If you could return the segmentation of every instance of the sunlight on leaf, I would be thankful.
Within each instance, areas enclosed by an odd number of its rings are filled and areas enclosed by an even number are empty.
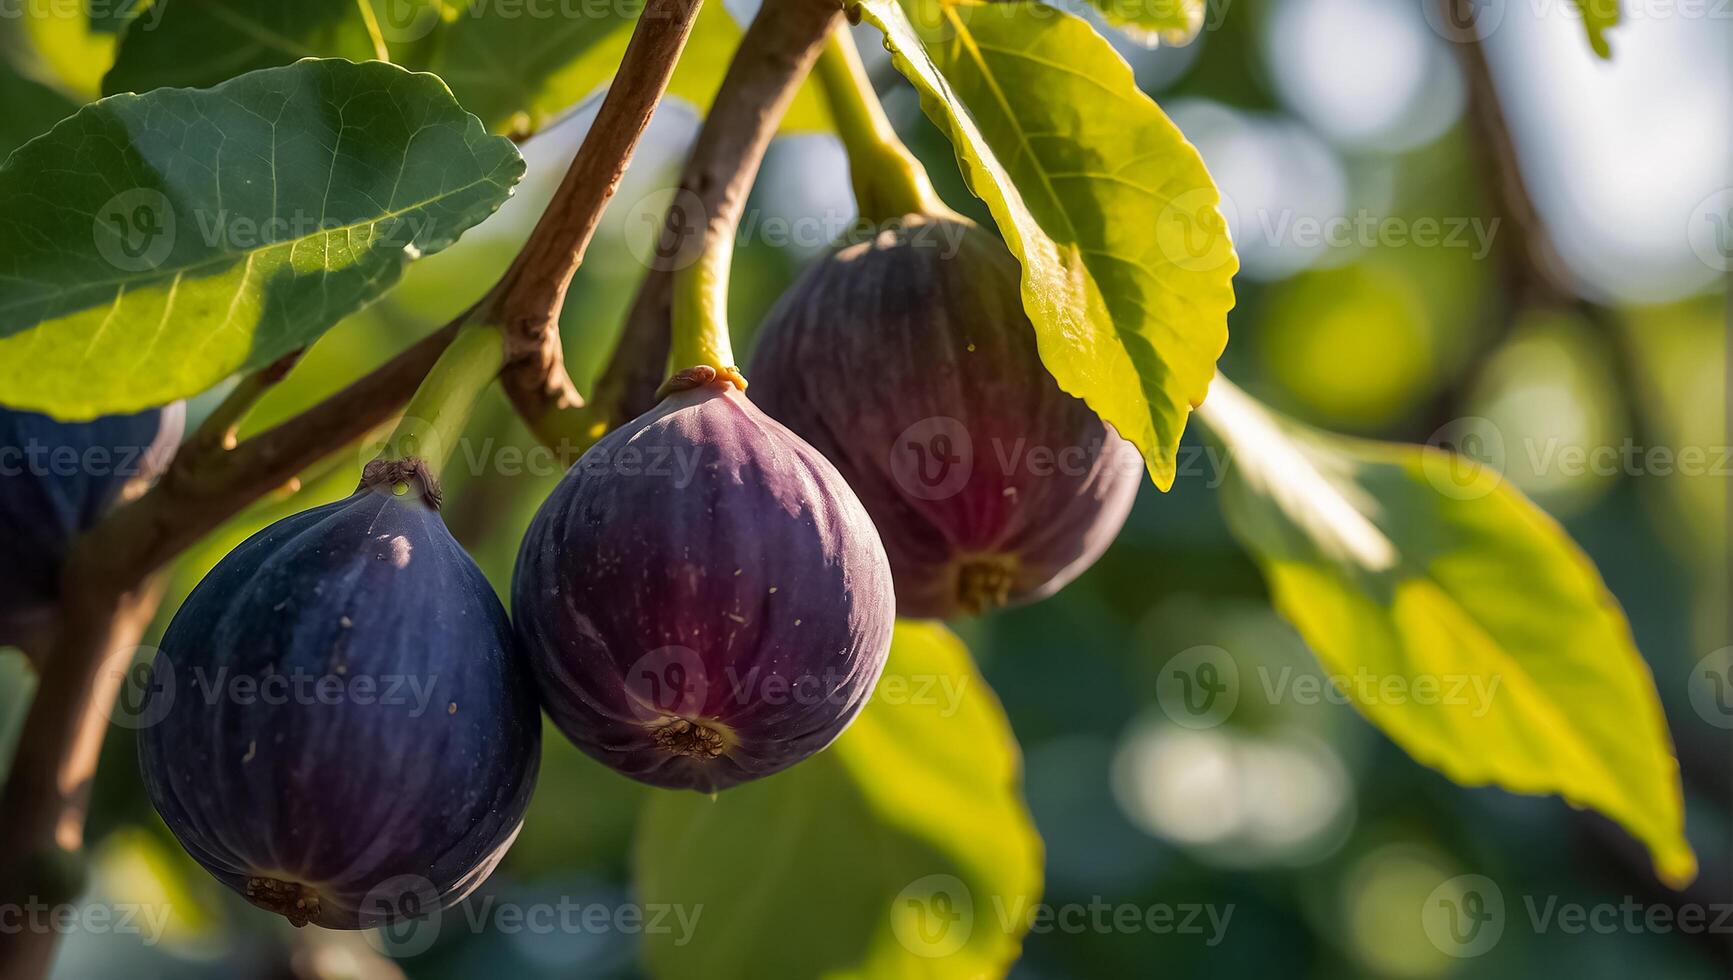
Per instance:
[[[1018,953],[1029,913],[1041,899],[1041,844],[1021,799],[1018,750],[1002,710],[959,641],[940,624],[899,622],[886,671],[864,712],[832,747],[787,771],[725,792],[714,800],[692,793],[657,792],[645,813],[636,848],[636,876],[640,901],[703,910],[690,941],[680,945],[675,935],[645,935],[645,959],[653,976],[715,980],[791,978],[902,977],[968,978],[1003,975]]]
[[[1088,0],[1098,10],[1106,21],[1137,42],[1150,47],[1161,45],[1185,45],[1195,39],[1203,26],[1206,10],[1205,0]]]
[[[1472,679],[1494,694],[1488,701],[1371,697],[1358,685],[1350,692],[1358,709],[1416,759],[1465,785],[1494,784],[1521,793],[1552,793],[1613,818],[1649,847],[1658,876],[1677,887],[1696,875],[1696,861],[1683,834],[1683,803],[1677,763],[1650,670],[1635,647],[1629,625],[1592,564],[1560,527],[1487,466],[1437,449],[1339,438],[1279,417],[1219,376],[1198,415],[1230,453],[1222,503],[1229,525],[1262,566],[1276,607],[1292,622],[1330,672],[1433,681],[1444,691],[1457,679]]]

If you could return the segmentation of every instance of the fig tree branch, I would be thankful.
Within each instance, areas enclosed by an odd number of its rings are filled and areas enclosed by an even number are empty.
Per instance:
[[[674,273],[696,262],[711,235],[721,233],[731,238],[766,150],[782,118],[817,57],[828,32],[842,22],[842,5],[834,0],[765,0],[729,67],[682,174],[650,268],[631,309],[618,346],[597,385],[597,398],[612,407],[610,427],[642,413],[655,403],[657,389],[669,375]]]
[[[607,203],[615,193],[635,149],[668,84],[703,0],[651,0],[641,15],[617,73],[563,181],[526,244],[486,301],[484,316],[495,317],[507,334],[507,365],[501,376],[502,384],[529,428],[550,445],[583,437],[571,428],[578,421],[567,413],[584,405],[564,366],[558,319],[564,298]]]
[[[1606,347],[1608,364],[1619,381],[1621,390],[1634,399],[1642,396],[1634,373],[1635,360],[1625,348],[1627,333],[1619,328],[1616,312],[1584,294],[1556,248],[1521,170],[1521,162],[1490,59],[1475,21],[1475,4],[1470,0],[1437,0],[1465,83],[1464,121],[1481,188],[1487,194],[1496,222],[1498,287],[1488,306],[1486,323],[1456,381],[1440,393],[1432,408],[1432,423],[1440,427],[1453,419],[1465,385],[1472,383],[1502,347],[1524,311],[1533,307],[1551,308],[1580,316],[1590,325]],[[1632,426],[1642,426],[1641,413],[1632,413]],[[1652,444],[1639,432],[1632,432],[1641,444]]]

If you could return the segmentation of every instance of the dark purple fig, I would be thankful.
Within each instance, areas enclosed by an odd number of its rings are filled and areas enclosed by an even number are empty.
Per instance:
[[[301,923],[354,930],[454,905],[484,880],[515,838],[531,795],[540,751],[539,713],[530,677],[500,600],[417,488],[418,477],[393,474],[343,500],[283,519],[254,535],[225,557],[188,596],[163,638],[139,712],[141,769],[150,797],[171,831],[201,865],[256,905]]]
[[[943,617],[1040,599],[1061,588],[1096,561],[1123,525],[1143,476],[1141,456],[1082,402],[1061,390],[1040,360],[1034,330],[1022,307],[1018,263],[995,237],[962,218],[912,215],[894,229],[821,260],[784,295],[760,331],[748,373],[757,403],[828,457],[852,486],[878,526],[895,576],[898,608],[904,616]]]
[[[45,415],[0,407],[0,646],[35,640],[51,618],[59,593],[59,574],[75,538],[97,522],[131,487],[143,488],[167,467],[184,431],[185,405],[178,403],[125,416],[108,416],[81,423],[62,422]]]
[[[711,382],[670,394],[660,405],[606,436],[579,460],[543,505],[522,543],[513,590],[514,618],[552,720],[585,752],[625,775],[658,786],[711,792],[782,770],[818,752],[841,733],[862,708],[885,664],[895,612],[889,566],[870,519],[832,465],[726,383]]]

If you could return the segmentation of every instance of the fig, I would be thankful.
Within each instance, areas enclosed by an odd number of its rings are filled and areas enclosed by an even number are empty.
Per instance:
[[[1039,359],[1034,330],[1021,304],[1018,262],[994,236],[963,218],[916,215],[819,261],[784,294],[761,327],[747,374],[757,403],[834,462],[873,517],[890,559],[902,616],[945,617],[1040,599],[1059,590],[1097,560],[1122,527],[1143,477],[1139,452],[1078,399],[1062,391]]]
[[[233,550],[193,589],[164,634],[138,709],[140,766],[150,799],[181,844],[210,873],[253,903],[299,924],[354,930],[416,917],[457,903],[485,879],[516,837],[532,792],[540,751],[539,712],[531,680],[500,599],[447,528],[415,467],[375,462],[355,495],[272,523]]]
[[[51,619],[58,596],[60,572],[76,537],[97,522],[131,487],[141,487],[156,479],[168,465],[185,429],[184,404],[175,404],[134,414],[101,417],[87,422],[62,422],[46,415],[0,407],[0,647],[34,640]]]
[[[600,440],[569,471],[538,512],[521,546],[513,589],[513,616],[551,719],[580,749],[619,772],[654,786],[712,792],[782,770],[821,750],[841,733],[862,708],[884,667],[895,613],[890,567],[868,515],[832,465],[711,371],[699,370],[689,386]]]

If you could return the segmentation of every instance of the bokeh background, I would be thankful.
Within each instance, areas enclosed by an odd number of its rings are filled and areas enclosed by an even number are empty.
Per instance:
[[[1501,206],[1480,163],[1463,70],[1427,4],[1411,0],[1229,0],[1212,4],[1203,36],[1183,49],[1117,43],[1144,86],[1198,146],[1223,190],[1242,265],[1224,370],[1276,408],[1335,431],[1414,442],[1499,440],[1490,462],[1561,521],[1601,567],[1651,665],[1678,746],[1701,879],[1683,894],[1656,885],[1641,850],[1607,822],[1553,800],[1457,786],[1411,760],[1345,704],[1245,688],[1224,724],[1185,728],[1160,707],[1162,666],[1199,645],[1224,649],[1245,678],[1317,675],[1315,658],[1270,607],[1259,574],[1226,532],[1214,493],[1222,459],[1189,435],[1173,492],[1146,486],[1125,532],[1101,563],[1054,600],[957,625],[1004,704],[1025,753],[1027,801],[1046,844],[1046,902],[1232,907],[1224,936],[1104,932],[1030,934],[1013,977],[1663,977],[1685,979],[1733,976],[1733,917],[1698,935],[1641,925],[1569,932],[1548,910],[1623,904],[1733,908],[1733,712],[1718,710],[1705,671],[1728,673],[1726,272],[1733,236],[1733,16],[1714,7],[1626,0],[1611,62],[1595,59],[1566,0],[1492,3],[1485,47],[1528,191],[1582,306],[1536,313],[1513,295]],[[160,942],[78,930],[66,937],[56,977],[398,976],[638,977],[634,936],[450,930],[426,953],[392,962],[358,937],[292,929],[248,907],[193,866],[151,811],[136,774],[132,732],[112,727],[91,814],[91,902],[155,904],[173,909]],[[588,124],[583,110],[523,147],[532,169],[516,200],[452,249],[418,264],[389,299],[332,330],[248,424],[261,429],[340,386],[477,298],[510,259]],[[646,790],[591,763],[550,729],[539,790],[521,838],[483,892],[511,901],[629,902],[629,841]],[[773,300],[854,216],[840,144],[825,134],[791,135],[772,147],[740,242],[733,301],[740,349]],[[565,351],[580,388],[600,369],[641,275],[644,251],[697,120],[691,109],[671,101],[660,112],[576,284],[564,318]],[[501,454],[534,445],[497,392],[484,404],[452,469],[446,519],[504,594],[520,535],[557,474],[515,471]],[[202,573],[247,534],[280,515],[347,494],[367,451],[353,448],[232,524],[179,563],[156,632]],[[1502,937],[1479,957],[1458,959],[1411,914],[1438,886],[1460,874],[1486,875],[1507,905]],[[986,217],[960,183],[949,149],[863,28],[860,38],[891,115],[955,208]],[[18,655],[0,652],[0,760],[8,759],[33,682]],[[1702,447],[1706,462],[1690,475],[1642,462],[1646,449]],[[1573,467],[1566,447],[1638,449],[1636,465]]]

